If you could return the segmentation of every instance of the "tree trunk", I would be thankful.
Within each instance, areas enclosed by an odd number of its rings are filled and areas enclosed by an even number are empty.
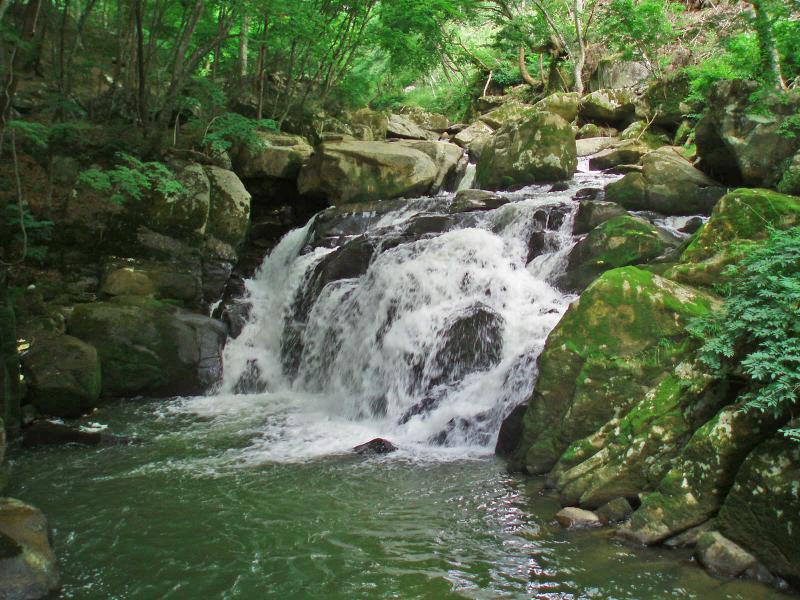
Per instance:
[[[573,11],[575,30],[576,34],[577,48],[574,57],[574,86],[577,93],[582,96],[584,91],[583,76],[583,70],[585,63],[586,52],[584,35],[582,29],[580,17],[584,9],[584,0],[574,0]]]
[[[526,62],[526,54],[524,46],[520,46],[518,52],[518,57],[519,69],[522,77],[525,82],[530,86],[534,88],[538,86],[537,82],[531,75],[528,70]]]
[[[248,60],[248,44],[249,22],[249,17],[246,13],[242,18],[242,22],[239,43],[239,76],[242,80],[247,76]]]

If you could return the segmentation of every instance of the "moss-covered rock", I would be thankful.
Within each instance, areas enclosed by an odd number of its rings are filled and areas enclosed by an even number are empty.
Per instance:
[[[656,492],[647,496],[642,505],[632,518],[628,529],[620,533],[643,544],[654,544],[701,524],[716,514],[733,482],[739,467],[751,449],[773,433],[782,423],[771,414],[765,415],[751,411],[741,411],[739,406],[727,406],[696,431],[678,457],[674,465],[659,483]]]
[[[672,147],[665,147],[646,154],[642,160],[642,172],[629,173],[619,181],[609,184],[606,189],[606,199],[617,203],[630,210],[647,210],[669,215],[686,215],[709,214],[719,199],[726,193],[727,189],[705,175],[695,168]]]
[[[477,166],[477,179],[483,187],[497,189],[540,182],[558,181],[571,178],[577,167],[577,157],[574,132],[571,126],[559,116],[551,113],[536,112],[530,118],[520,121],[514,121],[497,131],[483,152]]]
[[[800,153],[799,151],[788,164],[782,175],[777,187],[778,191],[782,193],[800,196]]]
[[[368,128],[370,134],[368,139],[364,135],[360,138],[364,141],[380,141],[386,138],[388,126],[389,116],[387,112],[379,111],[368,108],[363,108],[356,111],[350,115],[348,120],[352,125],[354,130],[359,130],[363,131]]]
[[[579,112],[582,119],[586,121],[597,121],[605,123],[626,123],[633,119],[636,107],[636,98],[632,91],[625,89],[602,89],[584,96],[581,100]]]
[[[97,349],[102,371],[102,392],[107,395],[120,396],[144,393],[155,395],[201,394],[218,376],[221,368],[221,349],[225,339],[225,328],[217,321],[151,299],[138,297],[119,297],[110,302],[100,302],[76,306],[68,322],[68,333],[91,344]]]
[[[719,513],[718,524],[722,533],[754,554],[772,573],[780,576],[796,586],[800,586],[800,445],[786,438],[781,434],[776,434],[773,438],[759,446],[749,455],[736,475],[736,480]]]
[[[388,120],[386,137],[391,138],[417,140],[427,140],[432,141],[438,139],[438,134],[421,127],[416,123],[408,115],[391,114]]]
[[[524,121],[529,119],[538,111],[532,106],[515,100],[511,100],[503,104],[499,107],[491,111],[480,116],[479,120],[494,129],[498,129],[515,122]]]
[[[715,207],[709,220],[694,238],[682,254],[680,263],[667,271],[666,276],[681,281],[697,285],[711,285],[720,281],[725,267],[736,262],[753,243],[766,239],[771,228],[784,229],[800,225],[800,198],[777,193],[769,190],[742,188],[726,194]]]
[[[476,160],[480,158],[493,133],[493,129],[481,121],[475,122],[458,133],[453,138],[453,142],[468,151],[472,159]]]
[[[645,121],[634,121],[620,133],[620,139],[625,140],[633,140],[638,141],[652,149],[656,149],[669,144],[671,140],[666,134],[652,127],[651,124]]]
[[[251,196],[235,173],[218,167],[211,166],[205,168],[211,187],[211,201],[207,233],[237,248],[244,243],[249,225]]]
[[[602,223],[590,232],[588,236],[577,243],[570,253],[567,267],[564,274],[559,280],[559,284],[572,292],[582,290],[601,274],[608,270],[629,265],[645,263],[661,255],[676,242],[645,220],[640,218],[625,214],[610,219]]]
[[[133,201],[128,212],[137,211],[146,219],[146,224],[153,230],[178,237],[204,233],[208,222],[211,199],[211,191],[208,178],[202,166],[195,163],[190,163],[174,170],[177,179],[187,191],[181,196],[154,193],[144,198],[141,203]]]
[[[441,133],[445,132],[450,126],[450,122],[448,118],[441,114],[429,112],[415,106],[409,106],[401,108],[400,112],[409,118],[420,127],[426,130]]]
[[[244,178],[265,178],[291,180],[296,180],[301,168],[310,159],[314,149],[304,137],[282,133],[258,132],[263,145],[256,149],[245,147],[239,148],[234,152],[233,159],[234,166],[238,175]]]
[[[615,167],[621,165],[629,165],[638,164],[647,153],[651,151],[650,147],[634,139],[629,139],[622,141],[617,141],[591,158],[589,162],[590,168],[594,170],[603,170]]]
[[[601,137],[605,137],[607,134],[607,130],[598,125],[594,123],[587,123],[580,127],[576,135],[577,139],[583,139]]]
[[[654,126],[675,127],[680,125],[686,113],[690,112],[690,107],[685,104],[684,100],[689,93],[689,77],[683,73],[655,81],[649,86],[641,97],[637,106],[637,115],[646,120],[652,119]]]
[[[0,597],[14,600],[41,598],[58,589],[60,577],[56,557],[50,545],[47,521],[41,511],[21,501],[3,497],[0,501]]]
[[[569,123],[573,122],[577,117],[580,104],[580,96],[575,92],[559,92],[546,97],[535,104],[534,108],[539,111],[551,112],[559,116]]]
[[[581,200],[574,220],[573,233],[579,235],[588,233],[593,229],[603,223],[615,217],[627,214],[627,211],[619,205],[611,202],[591,200]]]
[[[28,398],[40,413],[51,416],[68,417],[80,416],[96,405],[101,391],[101,374],[100,363],[97,352],[94,347],[72,336],[64,335],[41,340],[33,345],[23,358],[23,368],[28,384]]]
[[[570,444],[592,434],[617,415],[625,414],[637,403],[664,373],[672,370],[691,347],[683,332],[689,318],[708,313],[713,301],[706,295],[635,267],[627,267],[609,271],[596,280],[571,307],[549,337],[539,362],[539,376],[524,419],[524,432],[513,458],[514,465],[532,473],[545,473],[552,468]]]
[[[104,270],[100,288],[101,293],[111,296],[149,296],[161,299],[179,300],[189,305],[196,305],[200,302],[203,292],[203,276],[199,262],[176,261],[172,262],[161,261],[123,260],[110,260]]]

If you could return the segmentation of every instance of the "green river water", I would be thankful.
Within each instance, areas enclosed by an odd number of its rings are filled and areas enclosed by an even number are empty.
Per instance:
[[[212,409],[225,398],[197,399],[201,409],[191,409],[192,401],[130,402],[109,405],[91,416],[115,433],[138,438],[135,445],[90,449],[12,451],[13,480],[9,494],[39,506],[49,517],[65,583],[59,598],[96,599],[353,599],[470,598],[627,599],[678,598],[762,600],[786,597],[757,584],[715,580],[690,561],[689,555],[671,551],[634,549],[609,540],[609,530],[565,532],[552,522],[559,504],[539,492],[542,482],[506,475],[503,462],[481,453],[402,451],[386,457],[364,458],[341,452],[316,456],[297,449],[322,444],[319,432],[285,426],[298,417],[276,399],[241,397],[228,409]],[[271,447],[296,448],[279,456],[265,450]],[[336,422],[328,423],[331,440],[339,440]]]

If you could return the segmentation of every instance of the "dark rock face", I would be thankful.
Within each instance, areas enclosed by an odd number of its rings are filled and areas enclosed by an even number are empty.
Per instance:
[[[28,448],[46,446],[54,446],[73,445],[94,447],[122,445],[130,443],[129,439],[99,432],[83,431],[79,429],[46,421],[38,421],[23,429],[22,446]]]
[[[518,446],[522,437],[523,429],[523,419],[527,408],[527,404],[523,404],[514,408],[502,423],[495,448],[495,453],[499,456],[506,457],[510,456]]]
[[[398,448],[388,440],[381,438],[377,438],[353,448],[354,452],[362,456],[371,455],[389,454],[398,450]]]
[[[614,202],[605,202],[589,200],[582,200],[575,216],[573,234],[580,235],[589,233],[592,229],[613,218],[626,214],[626,210]]]

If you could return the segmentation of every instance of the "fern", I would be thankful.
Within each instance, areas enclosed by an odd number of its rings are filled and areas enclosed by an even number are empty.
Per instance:
[[[215,117],[208,125],[202,141],[204,146],[208,148],[212,156],[218,156],[231,148],[234,144],[242,146],[252,151],[256,151],[264,147],[265,143],[258,134],[259,130],[277,131],[278,127],[276,121],[270,119],[254,120],[237,113],[228,112]]]
[[[94,168],[82,172],[78,179],[80,183],[102,193],[111,193],[109,200],[115,204],[122,204],[129,198],[140,200],[147,192],[158,192],[171,201],[175,201],[186,193],[184,186],[175,178],[175,174],[165,165],[159,162],[145,162],[125,153],[117,153],[117,157],[122,163],[109,170]]]
[[[745,409],[783,413],[794,411],[800,391],[800,282],[800,226],[786,231],[774,231],[768,242],[755,248],[736,266],[730,268],[728,273],[734,280],[731,294],[726,301],[722,311],[695,321],[690,325],[689,332],[705,341],[700,351],[700,358],[707,366],[723,375],[740,371],[750,382],[749,390],[741,396]],[[784,432],[789,436],[800,440],[800,429],[791,429]]]

